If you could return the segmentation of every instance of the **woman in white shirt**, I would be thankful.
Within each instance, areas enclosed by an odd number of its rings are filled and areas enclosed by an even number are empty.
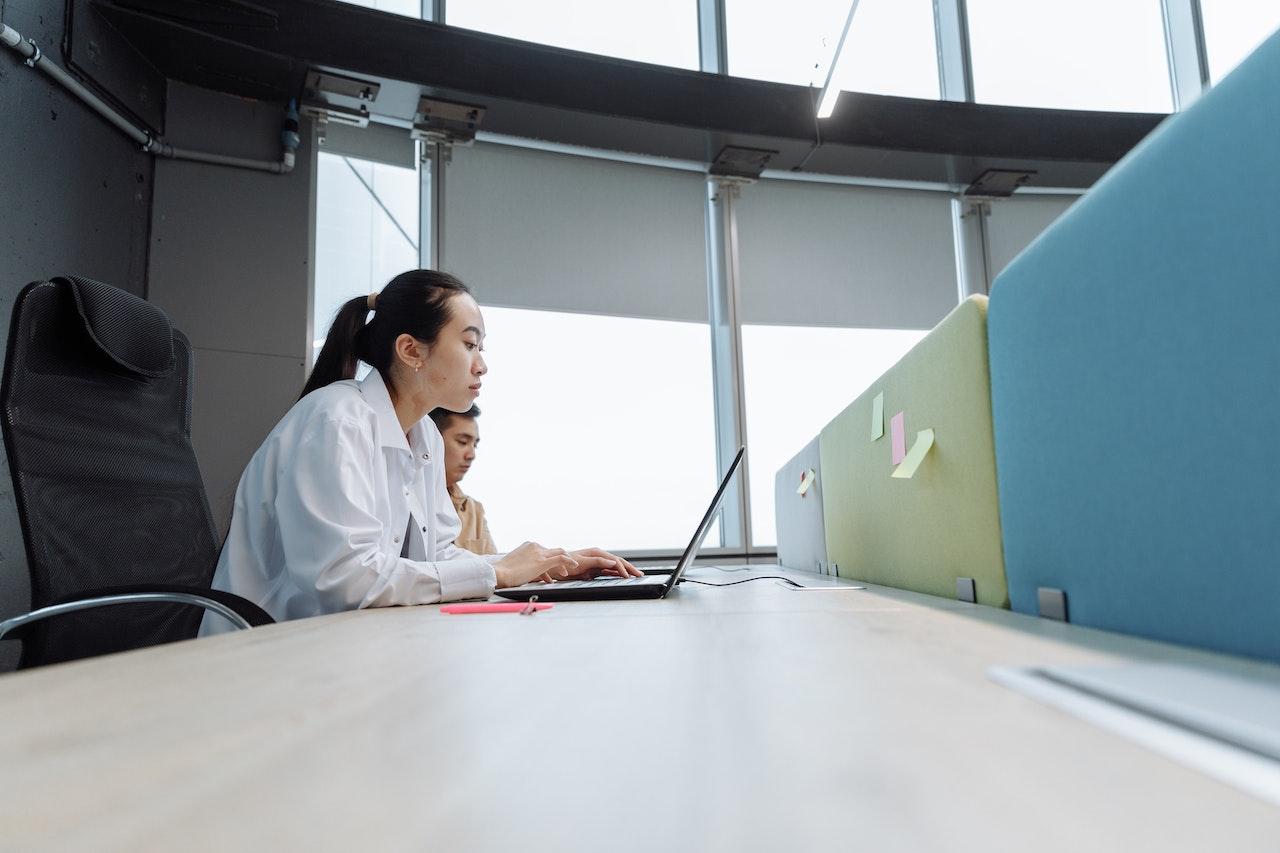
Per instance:
[[[229,533],[214,576],[213,588],[232,591],[260,605],[278,621],[365,607],[423,604],[489,596],[494,589],[534,580],[611,574],[638,577],[642,573],[625,560],[596,548],[572,552],[528,542],[506,555],[476,556],[453,545],[460,526],[445,485],[443,442],[428,413],[437,407],[466,412],[478,396],[486,367],[482,354],[484,324],[477,304],[461,281],[445,273],[418,269],[396,276],[379,294],[349,300],[338,312],[301,397],[268,436],[246,467],[237,489]],[[229,629],[226,621],[211,615],[202,625],[202,635]],[[364,380],[354,380],[358,360],[374,368]]]

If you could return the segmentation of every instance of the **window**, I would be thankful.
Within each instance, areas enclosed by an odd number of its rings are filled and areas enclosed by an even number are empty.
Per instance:
[[[509,548],[530,537],[548,544],[675,550],[684,546],[716,483],[710,332],[707,322],[704,177],[699,173],[485,142],[455,150],[446,174],[441,253],[444,267],[469,283],[486,309],[488,377],[480,401],[483,451],[466,485],[487,508],[498,545]]]
[[[767,179],[744,189],[738,203],[744,388],[747,423],[753,546],[774,545],[774,477],[777,470],[955,306],[958,296],[949,193],[877,188]]]
[[[643,3],[610,3],[587,0],[544,0],[540,2],[525,0],[449,0],[445,10],[446,22],[450,25],[553,46],[626,59],[695,70],[699,68],[697,0],[649,0]]]
[[[829,422],[915,345],[928,332],[911,330],[744,325],[742,331],[747,437],[751,455],[750,495],[752,539],[755,546],[776,545],[774,479],[776,472]]]
[[[747,0],[726,0],[726,19],[729,71],[732,75],[794,84],[822,86],[849,9],[849,0],[804,0],[779,7]],[[934,99],[940,96],[932,0],[861,0],[833,84],[844,90]]]
[[[548,546],[572,548],[596,545],[613,549],[683,549],[716,486],[709,330],[705,323],[667,321],[483,306],[486,330],[485,357],[490,370],[479,398],[481,442],[475,464],[461,487],[483,503],[496,544],[505,551],[531,539]],[[720,540],[714,530],[704,544],[714,548]]]
[[[1223,78],[1280,26],[1280,0],[1200,0],[1206,47],[1211,78],[1215,82]]]
[[[317,185],[316,246],[312,360],[317,354],[337,310],[346,301],[358,295],[376,292],[395,274],[419,267],[418,236],[418,179],[416,171],[323,152],[319,154]]]
[[[978,102],[1049,108],[1145,112],[1170,112],[1173,106],[1160,0],[1078,0],[1068,3],[1061,0],[968,0],[967,6],[975,95]]]

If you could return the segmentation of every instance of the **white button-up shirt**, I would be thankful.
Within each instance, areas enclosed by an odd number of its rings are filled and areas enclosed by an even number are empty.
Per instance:
[[[402,431],[384,381],[375,369],[364,380],[340,381],[306,395],[285,415],[251,459],[238,484],[229,533],[213,580],[213,588],[231,591],[258,604],[278,621],[366,607],[420,604],[488,596],[494,591],[496,555],[478,556],[453,545],[461,526],[445,484],[443,439],[432,421],[425,417],[406,434]],[[230,630],[230,624],[220,616],[206,615],[200,635]]]

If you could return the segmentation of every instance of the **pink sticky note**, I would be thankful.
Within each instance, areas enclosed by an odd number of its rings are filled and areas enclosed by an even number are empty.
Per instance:
[[[891,420],[892,464],[896,466],[902,462],[906,455],[904,413],[899,411]]]
[[[441,613],[452,614],[510,613],[518,613],[526,608],[527,604],[523,602],[482,602],[444,605],[440,609]],[[533,608],[537,611],[550,609],[553,605],[549,603],[534,603]]]

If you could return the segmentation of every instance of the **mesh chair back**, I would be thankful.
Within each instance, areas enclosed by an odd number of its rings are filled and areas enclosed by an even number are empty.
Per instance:
[[[156,307],[117,288],[70,276],[31,284],[20,293],[14,308],[0,396],[4,439],[27,551],[33,610],[89,589],[140,584],[180,584],[208,589],[216,563],[218,540],[190,437],[192,360],[189,343]],[[203,614],[199,608],[172,604],[132,604],[94,609],[51,619],[31,626],[23,639],[22,668],[195,637]]]

